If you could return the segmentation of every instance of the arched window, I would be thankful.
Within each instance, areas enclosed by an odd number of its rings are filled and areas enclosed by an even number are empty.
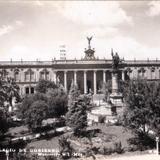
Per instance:
[[[34,77],[34,72],[30,69],[28,69],[25,73],[25,81],[34,81],[35,80]]]
[[[16,82],[20,81],[19,71],[20,70],[16,68],[14,71],[14,78]]]
[[[43,69],[40,73],[40,79],[49,80],[49,71],[47,69]]]
[[[155,67],[152,66],[151,69],[151,79],[155,79]]]
[[[145,76],[145,70],[142,66],[138,71],[138,78],[144,78]]]

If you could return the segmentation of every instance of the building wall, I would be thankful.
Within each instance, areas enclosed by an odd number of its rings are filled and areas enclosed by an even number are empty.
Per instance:
[[[41,79],[44,79],[54,81],[56,84],[58,80],[65,88],[65,84],[67,92],[71,85],[71,83],[75,82],[75,74],[76,76],[76,82],[80,89],[83,94],[85,91],[85,79],[84,74],[86,71],[86,88],[87,92],[91,91],[97,94],[100,87],[102,83],[105,81],[111,80],[112,60],[95,60],[65,60],[61,61],[39,62],[30,62],[32,61],[24,62],[0,62],[0,70],[1,74],[6,71],[7,76],[15,78],[17,83],[20,87],[20,93],[23,95],[27,93],[31,93],[31,89],[33,91],[37,82]],[[143,78],[149,80],[160,80],[160,61],[123,61],[119,67],[119,78],[124,80],[128,79],[132,79]],[[65,72],[66,74],[66,80],[65,77]]]

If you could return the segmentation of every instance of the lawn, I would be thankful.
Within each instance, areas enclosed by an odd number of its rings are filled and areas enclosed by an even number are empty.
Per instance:
[[[121,142],[122,146],[122,148],[126,148],[129,147],[129,144],[127,143],[128,139],[133,137],[134,136],[131,132],[131,131],[125,129],[124,127],[120,126],[108,126],[104,124],[99,124],[95,126],[88,127],[88,130],[98,129],[101,131],[97,133],[96,133],[94,137],[92,137],[92,142],[93,146],[99,147],[108,146],[106,147],[114,146],[112,145],[116,142]],[[27,144],[26,148],[45,149],[49,149],[58,150],[59,148],[58,139],[61,137],[59,136],[52,136],[52,137],[36,139],[33,140]],[[77,153],[82,151],[82,152],[86,150],[89,146],[90,148],[90,143],[89,139],[85,137],[81,138],[77,138],[73,136],[72,136],[68,139],[71,141],[71,145],[75,150],[76,148]],[[26,133],[27,132],[27,128],[25,127],[16,127],[9,130],[9,132],[14,134],[15,135],[22,135],[20,134],[24,132]],[[68,132],[64,134],[61,134],[66,136],[72,134]]]
[[[124,127],[120,126],[108,126],[104,124],[99,124],[95,126],[88,127],[88,129],[99,129],[102,131],[96,135],[97,136],[93,138],[93,141],[98,142],[98,141],[102,141],[102,143],[111,143],[120,141],[122,143],[122,147],[128,147],[127,139],[128,141],[128,139],[133,137],[133,135],[131,132],[131,131],[125,129]],[[58,136],[51,138],[47,140],[46,139],[36,140],[33,141],[27,145],[28,147],[43,148],[58,148]],[[26,126],[23,126],[19,127],[15,127],[10,129],[8,133],[10,133],[13,135],[18,136],[22,136],[25,132],[26,134],[28,130]],[[74,140],[75,144],[72,145],[79,145],[79,144],[78,140],[77,143],[75,137]],[[84,145],[82,144],[80,144],[80,145]]]
[[[104,144],[104,145],[108,144],[109,145],[115,143],[113,142],[118,142],[120,141],[122,145],[122,147],[127,147],[129,146],[127,142],[128,139],[134,136],[133,135],[131,132],[132,131],[125,130],[125,128],[121,126],[107,126],[103,124],[99,124],[99,125],[91,127],[88,128],[91,129],[99,129],[103,132],[96,134],[97,135],[93,138],[92,139],[93,145],[100,145]],[[52,138],[51,138],[47,140],[46,139],[36,140],[29,143],[28,143],[27,147],[33,147],[38,149],[41,148],[49,148],[58,149],[58,142],[59,136],[57,136]],[[74,136],[73,140],[71,137],[71,143],[74,148],[83,148],[87,146],[86,143],[87,138],[75,138]]]
[[[128,130],[125,128],[121,126],[108,126],[104,124],[100,124],[96,126],[88,127],[91,129],[97,129],[97,128],[101,130],[103,132],[99,134],[98,133],[98,137],[104,139],[106,139],[106,142],[108,137],[108,141],[112,142],[116,142],[120,141],[122,143],[122,147],[128,147],[128,145],[127,140],[133,137],[134,137],[134,136],[130,130]]]

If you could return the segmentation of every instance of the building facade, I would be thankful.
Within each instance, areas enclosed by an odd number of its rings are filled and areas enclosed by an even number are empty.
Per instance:
[[[31,94],[35,92],[35,86],[37,82],[41,79],[50,80],[56,83],[61,83],[64,87],[67,92],[70,88],[72,82],[78,85],[79,89],[80,89],[81,93],[87,93],[91,91],[95,94],[98,94],[103,83],[107,82],[107,81],[111,80],[112,63],[112,59],[96,59],[94,55],[94,49],[91,49],[90,42],[89,40],[88,49],[85,49],[85,55],[83,59],[77,60],[78,59],[70,60],[57,60],[55,59],[51,61],[0,61],[0,73],[7,76],[14,78],[20,88],[20,94],[23,95],[27,94]],[[118,75],[119,79],[123,80],[132,79],[143,78],[149,80],[160,80],[160,60],[122,60],[119,66],[119,71]]]

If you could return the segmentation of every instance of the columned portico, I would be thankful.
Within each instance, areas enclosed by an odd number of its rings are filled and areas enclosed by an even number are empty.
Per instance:
[[[97,81],[96,72],[98,71],[94,70],[94,94],[98,93],[97,92]]]
[[[88,93],[87,92],[87,71],[84,71],[84,94]]]
[[[67,90],[67,71],[64,71],[64,86],[66,92]]]

